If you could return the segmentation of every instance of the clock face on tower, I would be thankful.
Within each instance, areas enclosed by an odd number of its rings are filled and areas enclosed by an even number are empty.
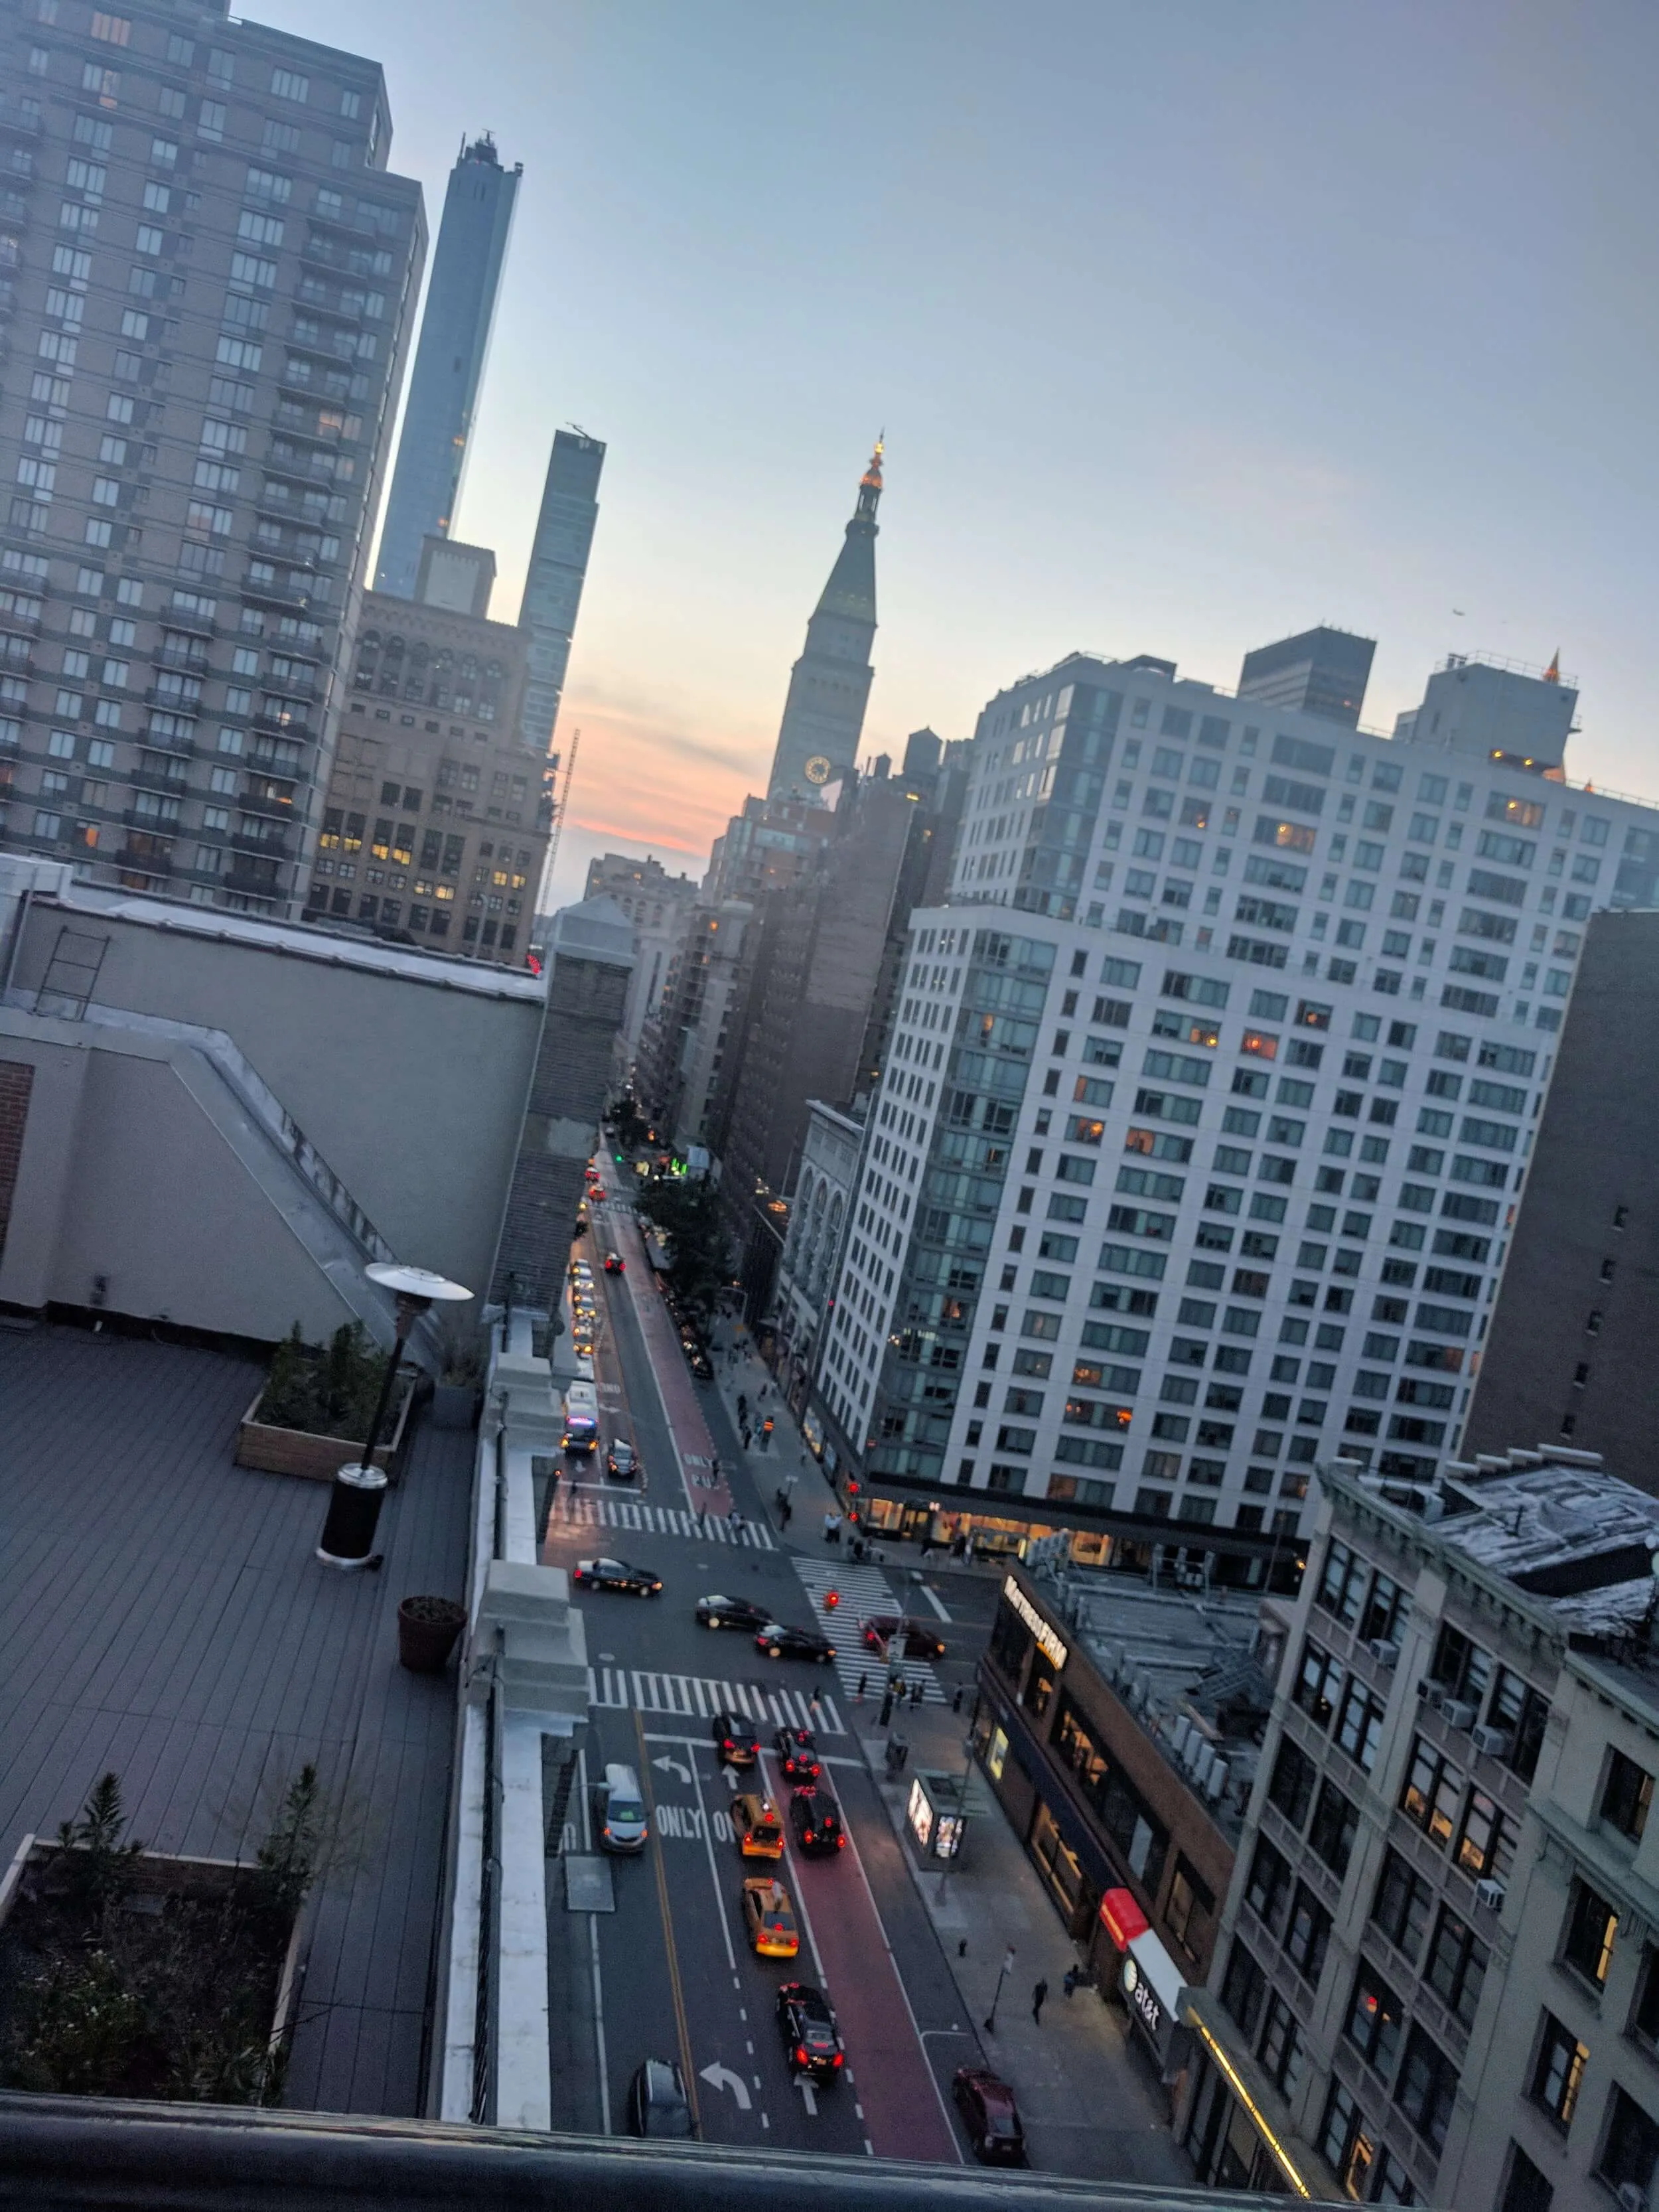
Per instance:
[[[814,786],[823,786],[829,781],[833,771],[831,762],[823,755],[814,755],[805,763],[804,772],[806,778]]]

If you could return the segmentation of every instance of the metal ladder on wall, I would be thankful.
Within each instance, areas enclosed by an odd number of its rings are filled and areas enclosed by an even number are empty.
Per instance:
[[[34,1013],[79,1020],[92,998],[110,940],[64,926],[60,929],[36,994],[33,1008]]]

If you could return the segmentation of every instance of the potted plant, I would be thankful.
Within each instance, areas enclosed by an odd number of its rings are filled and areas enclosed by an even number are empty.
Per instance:
[[[406,1596],[398,1607],[398,1625],[400,1663],[410,1672],[442,1674],[466,1620],[465,1607],[448,1598],[427,1594]]]
[[[434,1427],[453,1430],[468,1429],[476,1423],[486,1369],[483,1340],[477,1328],[452,1319],[446,1323],[441,1338],[442,1361],[434,1393],[430,1416]]]
[[[331,1482],[338,1467],[360,1457],[390,1355],[374,1344],[360,1322],[353,1321],[336,1331],[326,1347],[307,1344],[298,1322],[275,1350],[269,1376],[240,1425],[235,1458],[238,1466]],[[401,1376],[389,1438],[374,1453],[375,1462],[396,1479],[414,1395],[413,1375]]]

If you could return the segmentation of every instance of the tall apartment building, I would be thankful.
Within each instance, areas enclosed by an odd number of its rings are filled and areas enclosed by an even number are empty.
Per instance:
[[[1110,663],[1078,655],[998,695],[981,715],[954,879],[945,903],[913,915],[906,978],[818,1385],[836,1443],[879,1514],[922,1505],[1019,1529],[1066,1525],[1240,1554],[1297,1547],[1311,1468],[1340,1449],[1393,1475],[1431,1474],[1463,1422],[1586,921],[1595,907],[1653,903],[1659,811],[1567,786],[1561,764],[1576,694],[1554,681],[1463,661],[1437,673],[1406,737],[1387,738],[1231,698],[1149,659]]]
[[[1646,2205],[1659,2162],[1659,1834],[1647,1820],[1659,1764],[1654,1556],[1659,1553],[1659,1508],[1585,1454],[1519,1451],[1449,1468],[1437,1486],[1398,1485],[1340,1461],[1321,1471],[1325,1495],[1206,1990],[1185,1997],[1197,2053],[1178,2124],[1202,2181],[1329,2198],[1509,2212]]]
[[[520,711],[527,674],[527,641],[522,630],[486,618],[495,569],[493,552],[434,536],[426,539],[412,599],[376,592],[367,595],[305,908],[307,919],[349,920],[384,937],[489,961],[522,965],[551,829],[551,772],[545,756],[525,746]]]
[[[1512,1436],[1598,1450],[1638,1487],[1659,1494],[1659,1382],[1652,1358],[1659,1327],[1659,1170],[1652,1139],[1654,1100],[1659,1094],[1659,912],[1596,914],[1589,927],[1463,1442],[1465,1455],[1502,1449]]]
[[[678,951],[672,957],[659,1000],[643,1024],[637,1081],[642,1098],[678,1148],[708,1147],[720,1125],[748,1016],[761,918],[769,900],[802,880],[835,832],[835,814],[811,802],[763,799],[751,795],[713,847],[710,863]]]
[[[0,389],[0,474],[9,484],[0,550],[0,775],[6,785],[3,842],[135,889],[280,915],[296,910],[339,717],[330,672],[346,655],[425,241],[418,185],[385,169],[391,128],[381,70],[374,62],[228,16],[222,3],[94,11],[72,0],[6,0],[0,130],[0,313],[6,355]]]
[[[489,134],[464,146],[448,182],[380,538],[375,580],[376,591],[408,599],[414,596],[426,536],[448,537],[453,530],[522,167],[503,168]]]
[[[556,432],[520,607],[520,625],[529,639],[529,667],[520,720],[520,735],[526,747],[544,756],[550,753],[598,514],[597,491],[606,452],[604,443],[575,428]]]
[[[633,1070],[646,1024],[660,1000],[674,957],[684,940],[698,895],[698,884],[691,877],[671,874],[653,855],[642,859],[613,852],[590,860],[584,897],[611,897],[632,924],[635,933],[635,961],[623,1018],[617,1037],[617,1053],[624,1075]]]
[[[895,775],[883,757],[848,792],[832,817],[834,834],[798,882],[769,900],[759,936],[744,1038],[711,1139],[736,1194],[790,1189],[811,1097],[851,1101],[878,1078],[882,1047],[911,910],[932,902],[947,882],[965,778],[942,765],[942,747],[931,732],[918,732],[909,742],[903,768]]]

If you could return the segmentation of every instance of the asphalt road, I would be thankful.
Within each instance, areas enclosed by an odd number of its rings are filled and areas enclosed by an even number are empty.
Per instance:
[[[817,1620],[789,1546],[747,1468],[717,1391],[700,1386],[696,1399],[745,1528],[734,1541],[724,1522],[699,1523],[700,1486],[677,1452],[634,1303],[657,1295],[639,1265],[607,1278],[599,1262],[623,1225],[601,1207],[588,1243],[604,1317],[596,1359],[604,1429],[631,1437],[645,1462],[639,1485],[607,1484],[600,1455],[554,1486],[542,1556],[561,1567],[599,1553],[649,1567],[665,1583],[653,1599],[580,1593],[596,1697],[565,1826],[565,1849],[586,1853],[594,1839],[590,1790],[608,1760],[633,1765],[646,1785],[653,1840],[637,1859],[611,1858],[615,1912],[566,1911],[561,1862],[548,1861],[555,2127],[622,2132],[629,2079],[644,2057],[676,2057],[695,2095],[703,2137],[722,2142],[953,2161],[966,2154],[948,2090],[952,2069],[981,2052],[866,1768],[857,1735],[874,1721],[830,1668],[763,1658],[748,1635],[699,1628],[692,1608],[705,1594],[738,1595],[802,1626]],[[772,1864],[741,1858],[727,1810],[735,1790],[756,1786],[718,1765],[709,1715],[731,1698],[747,1707],[768,1746],[779,1719],[811,1720],[851,1840],[833,1859],[803,1861],[791,1846],[778,1872],[794,1899],[803,1942],[796,1961],[759,1960],[747,1947],[739,1910],[742,1879]],[[792,1978],[815,1983],[835,2005],[848,2051],[843,2078],[810,2093],[792,2082],[775,2013],[777,1985]],[[949,1656],[936,1671],[939,1691],[970,1679],[995,1592],[970,1577],[937,1577]],[[765,1786],[783,1808],[788,1795],[769,1749]],[[904,1587],[908,1569],[889,1566],[894,1589]]]

